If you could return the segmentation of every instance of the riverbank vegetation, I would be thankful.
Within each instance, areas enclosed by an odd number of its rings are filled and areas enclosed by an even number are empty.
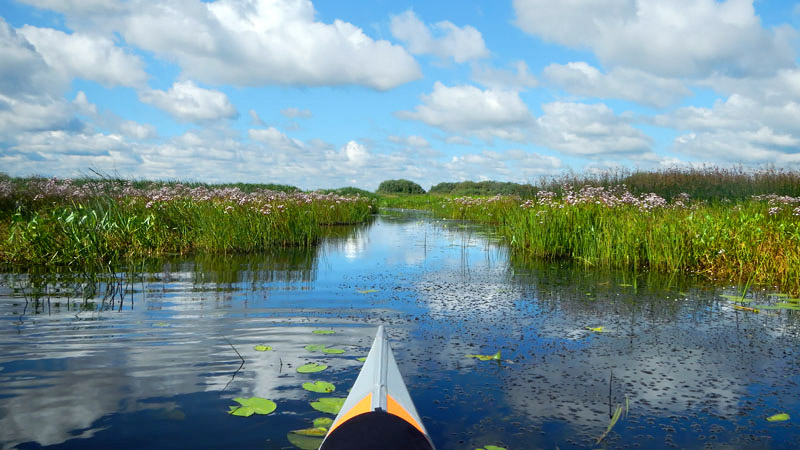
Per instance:
[[[578,178],[569,176],[560,178],[565,183],[556,187],[551,180],[539,185],[532,196],[500,195],[489,197],[464,197],[431,195],[383,197],[381,206],[431,210],[438,217],[475,221],[495,225],[514,251],[524,256],[544,260],[569,259],[591,267],[658,271],[668,273],[697,273],[713,279],[731,280],[743,284],[771,285],[795,293],[800,292],[800,174],[796,172],[770,171],[755,173],[712,169],[629,174],[623,179],[635,183],[636,191],[626,184],[610,184],[622,178],[610,176]]]
[[[319,240],[325,226],[360,223],[369,220],[375,208],[373,200],[359,196],[301,192],[294,187],[281,185],[219,185],[143,182],[109,179],[60,180],[54,179],[1,177],[0,182],[0,261],[28,265],[43,264],[73,266],[108,263],[124,258],[195,252],[206,253],[235,253],[261,251],[276,246],[310,246]]]

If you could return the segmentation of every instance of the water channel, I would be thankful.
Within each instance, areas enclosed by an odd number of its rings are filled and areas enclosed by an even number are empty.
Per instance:
[[[379,324],[386,325],[398,363],[419,412],[438,449],[474,449],[492,443],[509,449],[562,448],[794,448],[800,440],[800,318],[795,311],[773,310],[756,314],[736,309],[720,294],[734,294],[737,288],[706,284],[689,278],[593,271],[563,263],[526,263],[511,257],[502,243],[481,227],[410,213],[381,214],[369,225],[339,231],[312,250],[289,249],[261,255],[172,257],[89,279],[49,273],[0,273],[0,445],[4,448],[225,448],[292,449],[287,432],[310,427],[313,419],[324,415],[308,405],[319,396],[346,396]],[[254,396],[275,400],[275,413],[244,418],[226,414],[233,398]],[[300,388],[304,381],[334,382],[334,394],[317,394]],[[298,374],[296,368],[307,362],[326,363],[330,368],[317,374]],[[307,351],[307,344],[321,344],[346,350],[341,355]],[[466,354],[492,354],[502,351],[502,362],[467,359]],[[746,295],[758,304],[773,300],[765,290]],[[610,433],[598,444],[618,407],[623,411]],[[788,412],[790,421],[768,422],[767,416]],[[255,345],[272,346],[272,351],[255,351]],[[335,334],[314,334],[313,330],[332,330]]]

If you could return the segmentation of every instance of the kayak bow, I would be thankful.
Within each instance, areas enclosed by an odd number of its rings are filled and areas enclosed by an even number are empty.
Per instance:
[[[401,375],[385,334],[383,325],[380,325],[367,358],[344,404],[329,430],[319,450],[394,449],[425,450],[434,450],[433,444],[415,408]]]

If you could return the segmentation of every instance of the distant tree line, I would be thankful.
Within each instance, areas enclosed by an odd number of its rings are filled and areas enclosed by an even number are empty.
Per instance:
[[[528,197],[534,194],[539,189],[529,184],[521,184],[510,182],[486,181],[474,182],[476,181],[464,181],[460,182],[443,182],[432,186],[429,192],[433,194],[442,194],[462,196],[482,196],[505,195],[517,195],[523,197]]]

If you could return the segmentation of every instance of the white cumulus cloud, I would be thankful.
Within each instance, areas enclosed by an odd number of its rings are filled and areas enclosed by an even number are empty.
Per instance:
[[[451,58],[457,63],[461,63],[487,57],[489,54],[482,36],[478,30],[471,26],[459,27],[448,21],[443,21],[432,24],[430,28],[423,23],[411,9],[402,14],[392,17],[390,27],[392,35],[397,39],[405,43],[410,51],[415,54],[431,54],[444,61]]]
[[[187,77],[214,84],[227,83],[243,86],[257,86],[270,83],[293,85],[361,85],[380,90],[386,90],[420,77],[420,70],[415,60],[402,47],[383,40],[374,40],[357,27],[339,19],[330,24],[316,21],[314,8],[310,0],[219,0],[207,3],[196,0],[143,0],[134,3],[118,20],[118,28],[128,42],[164,58],[178,62]]]
[[[570,62],[564,65],[560,64],[549,64],[543,71],[544,76],[550,81],[567,91],[574,94],[587,97],[622,99],[653,107],[665,107],[675,103],[685,97],[689,96],[693,93],[679,80],[655,76],[637,69],[621,68],[615,68],[606,74],[585,62]]]
[[[533,119],[526,105],[521,99],[516,91],[497,89],[489,89],[483,90],[474,86],[465,85],[449,87],[437,81],[431,94],[422,94],[422,104],[416,106],[415,111],[402,111],[397,113],[399,118],[418,120],[446,131],[473,135],[485,139],[497,138],[521,140],[525,138],[520,128],[530,123]]]
[[[679,76],[704,77],[718,71],[739,76],[769,73],[781,68],[795,66],[796,60],[793,45],[797,33],[787,26],[764,30],[754,9],[752,0],[729,0],[721,2],[712,0],[595,0],[588,2],[573,0],[554,2],[547,0],[514,0],[513,4],[517,17],[516,23],[522,30],[560,44],[592,50],[605,65],[637,68],[657,75],[670,77]]]
[[[534,140],[537,144],[560,151],[566,154],[583,156],[592,158],[605,157],[611,154],[636,159],[650,155],[651,139],[646,134],[630,125],[627,120],[618,116],[604,104],[591,104],[560,102],[555,102],[542,105],[544,115],[538,118],[534,133]]]
[[[71,78],[79,78],[98,82],[107,86],[142,86],[147,77],[143,63],[138,57],[127,52],[106,37],[79,33],[68,34],[54,29],[25,26],[18,31],[33,45],[49,66]]]
[[[201,88],[191,81],[175,82],[172,87],[167,91],[151,89],[140,91],[139,96],[140,100],[163,110],[179,120],[186,122],[209,121],[236,117],[238,114],[235,108],[223,92]]]

